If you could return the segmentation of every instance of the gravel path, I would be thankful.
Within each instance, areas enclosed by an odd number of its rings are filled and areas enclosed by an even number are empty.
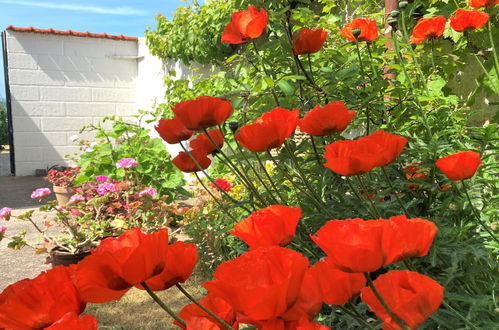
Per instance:
[[[28,247],[15,251],[7,248],[8,239],[3,239],[0,243],[0,291],[10,284],[25,278],[32,278],[38,275],[42,271],[50,268],[50,265],[45,264],[46,254],[34,255],[34,250]],[[13,209],[12,214],[17,215],[21,214],[31,209],[36,209],[40,205],[37,201],[30,198],[31,192],[37,188],[51,186],[43,178],[35,177],[0,177],[0,208],[7,206]],[[27,237],[29,241],[36,242],[39,236],[30,223],[25,221],[11,219],[10,221],[5,221],[1,220],[1,224],[7,227],[6,235],[12,236],[18,233],[22,230],[27,230],[28,234]],[[35,212],[34,217],[35,221],[39,223],[52,215],[44,213]]]

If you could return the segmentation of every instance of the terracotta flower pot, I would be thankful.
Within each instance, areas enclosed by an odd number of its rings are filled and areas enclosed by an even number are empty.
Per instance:
[[[60,265],[69,266],[73,264],[76,264],[87,256],[90,255],[90,251],[81,252],[73,254],[63,251],[59,248],[55,247],[49,253],[49,258],[53,268],[54,267]]]
[[[73,194],[72,188],[71,187],[53,186],[53,190],[55,194],[59,206],[64,206],[68,203],[70,199]]]

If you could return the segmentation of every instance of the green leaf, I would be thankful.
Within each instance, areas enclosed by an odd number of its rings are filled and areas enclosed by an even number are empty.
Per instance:
[[[295,90],[295,88],[289,82],[285,80],[282,80],[277,83],[277,84],[280,89],[288,96],[292,96],[294,94]]]

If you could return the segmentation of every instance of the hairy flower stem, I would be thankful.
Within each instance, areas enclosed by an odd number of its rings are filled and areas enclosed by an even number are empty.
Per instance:
[[[361,55],[360,50],[359,44],[357,39],[355,39],[356,51],[358,58],[362,75],[366,76],[370,79],[372,84],[372,80],[370,77],[366,72],[364,66]],[[369,103],[367,103],[365,112],[366,114],[366,135],[370,135],[370,108]]]
[[[321,167],[323,166],[315,143],[314,138],[312,135],[309,135],[314,152],[318,165]]]
[[[419,76],[420,83],[423,87],[427,95],[429,95],[429,90],[427,84],[427,80],[423,72],[419,63],[418,58],[414,50],[411,46],[408,47],[408,48],[417,71]],[[402,34],[405,42],[406,42],[410,45],[410,41],[409,36],[407,32],[405,21],[405,11],[402,11],[400,17],[401,15],[400,25],[402,29]],[[395,36],[392,38],[396,38]]]
[[[433,72],[437,72],[436,66],[435,63],[435,51],[434,42],[434,38],[431,38],[430,40],[431,50],[431,60],[433,71]]]
[[[220,318],[220,317],[204,306],[200,303],[185,290],[180,284],[176,284],[176,286],[182,293],[183,294],[196,305],[212,317],[218,322],[223,325],[226,329],[233,329],[233,327]]]
[[[163,302],[150,288],[145,282],[141,282],[141,284],[147,292],[160,307],[164,310],[174,319],[183,326],[186,327],[186,323],[168,307]]]
[[[371,216],[374,218],[376,216],[376,212],[371,210],[373,209],[372,208],[368,206],[372,204],[369,203],[369,205],[365,203],[365,201],[359,194],[355,188],[350,181],[349,177],[347,175],[346,177],[346,181],[349,186],[351,190],[354,194],[359,200],[366,208],[369,213],[371,213]]]
[[[255,51],[257,57],[261,60],[261,64],[264,72],[267,76],[271,77],[273,81],[275,78],[275,74],[272,74],[272,75],[268,72],[266,67],[265,64],[264,58],[259,56],[259,51],[256,45],[256,42],[254,38],[252,41],[254,51]],[[277,106],[280,106],[280,102],[279,100],[276,92],[275,85],[272,88],[272,94],[274,98],[275,102]]]
[[[499,77],[499,61],[498,56],[496,50],[494,39],[492,33],[492,24],[490,19],[487,24],[487,26],[488,34],[492,49],[494,61],[494,65],[496,73],[496,76]]]
[[[222,150],[212,138],[208,133],[206,129],[203,129],[204,133],[212,144],[216,149],[220,155],[222,155],[226,159],[226,163],[221,157],[217,157],[221,162],[235,173],[241,180],[248,189],[253,192],[258,199],[264,204],[266,204],[265,200],[259,193],[256,187],[255,188],[248,178],[247,174],[242,174],[239,170],[226,154]]]
[[[324,203],[322,199],[318,193],[314,190],[302,169],[298,161],[296,156],[287,143],[288,142],[284,142],[284,148],[291,157],[291,160],[294,164],[297,170],[299,176],[307,188],[316,199],[316,200],[322,204]],[[328,214],[330,214],[329,211]]]
[[[392,38],[395,50],[397,55],[399,59],[400,64],[404,73],[405,79],[408,82],[410,91],[417,106],[425,128],[428,136],[428,141],[432,141],[433,135],[430,128],[426,115],[422,106],[419,100],[419,95],[417,94],[414,86],[407,71],[404,60],[401,53],[396,34],[394,34],[393,38]]]
[[[201,166],[197,161],[193,155],[184,147],[182,143],[179,143],[185,152],[191,159],[198,168],[212,184],[216,186],[222,194],[229,198],[232,202],[236,203],[237,206],[238,202],[237,200],[236,200],[221,188],[208,174]],[[195,171],[195,174],[198,179],[198,180],[202,185],[210,194],[211,196],[211,193],[208,188],[204,185],[199,177]],[[252,213],[249,209],[244,206],[240,205],[241,209],[242,208],[249,213]],[[256,209],[252,202],[251,204],[255,211]],[[215,198],[215,202],[216,200],[219,205],[222,205],[217,201],[219,200]]]
[[[406,326],[404,322],[393,312],[381,296],[375,287],[370,277],[369,273],[364,273],[364,277],[365,277],[369,287],[370,287],[376,297],[381,304],[394,321],[403,329],[406,330],[410,330],[410,328]]]
[[[293,186],[293,187],[309,197],[314,204],[321,209],[326,212],[329,216],[334,216],[325,207],[322,203],[316,200],[315,196],[314,196],[305,189],[303,189],[293,181],[293,178],[287,173],[287,169],[285,168],[280,170],[283,174]],[[281,168],[276,160],[268,150],[267,153],[277,168]]]
[[[479,328],[468,320],[456,310],[451,306],[443,300],[442,303],[442,305],[452,312],[454,314],[471,328],[476,330],[480,330],[480,328]]]
[[[396,199],[407,217],[411,217],[410,216],[405,206],[399,197],[397,192],[394,187],[389,176],[388,175],[387,171],[386,171],[384,166],[381,167],[381,168],[384,175],[388,183],[393,194],[395,195]]]
[[[257,169],[252,165],[250,160],[248,158],[244,152],[244,151],[238,142],[237,139],[234,139],[238,150],[239,152],[243,157],[243,158],[247,163],[257,178],[265,189],[270,195],[272,199],[276,204],[281,204],[278,200],[274,195],[272,191],[268,186],[263,179],[259,174]],[[287,205],[287,203],[283,197],[282,199],[282,197],[277,189],[274,189],[281,200],[281,202]],[[269,176],[269,182],[270,180],[272,186],[274,186],[273,183]]]
[[[478,211],[474,206],[470,197],[468,190],[464,181],[465,180],[461,180],[462,186],[471,208],[478,222],[497,243],[499,243],[499,240],[486,224],[482,221],[480,215]]]
[[[260,166],[273,188],[279,196],[282,201],[283,201],[285,205],[288,205],[288,203],[286,199],[282,196],[279,190],[272,179],[266,168],[258,154],[259,153],[254,153],[254,154],[258,161]]]
[[[347,314],[353,318],[357,321],[358,321],[360,325],[362,325],[367,329],[374,330],[376,329],[372,326],[365,320],[362,317],[356,310],[353,306],[349,305],[352,309],[352,311],[351,312],[348,308],[341,306],[343,305],[337,305],[334,307],[339,309],[346,314]]]
[[[373,199],[369,198],[369,192],[366,185],[363,182],[360,176],[361,175],[357,175],[355,176],[361,188],[366,196],[366,198],[369,203],[374,211],[375,215],[379,218],[382,218],[380,213],[376,206],[372,200]]]

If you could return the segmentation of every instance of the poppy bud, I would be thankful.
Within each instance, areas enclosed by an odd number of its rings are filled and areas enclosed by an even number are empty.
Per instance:
[[[399,7],[400,9],[404,9],[408,6],[408,2],[406,1],[403,1],[399,2]]]
[[[352,30],[352,34],[356,39],[361,33],[361,29],[359,28],[355,28],[353,29]]]
[[[390,16],[394,18],[397,18],[399,16],[400,12],[397,10],[393,10],[392,12],[391,10]]]
[[[387,21],[388,23],[392,28],[396,28],[397,24],[398,24],[398,20],[395,18],[391,18]]]
[[[239,126],[238,122],[229,122],[229,127],[232,133],[234,133],[238,130]]]

